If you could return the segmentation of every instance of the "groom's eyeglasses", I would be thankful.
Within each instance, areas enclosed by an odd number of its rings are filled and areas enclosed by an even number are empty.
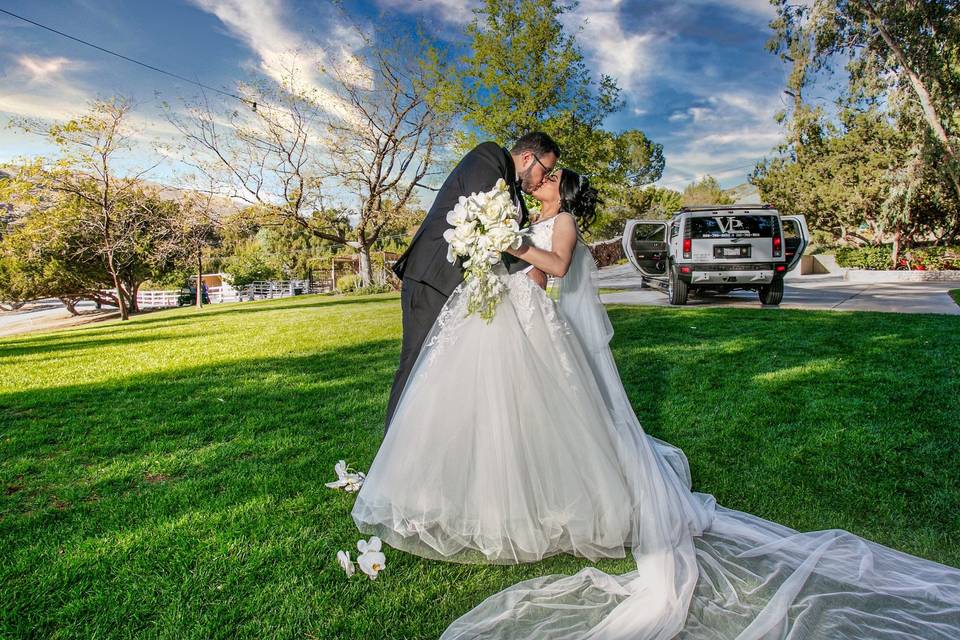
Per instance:
[[[539,157],[535,154],[532,155],[536,161],[543,169],[545,173],[545,179],[553,177],[559,171],[559,167],[555,164],[553,168],[549,168],[543,164]]]

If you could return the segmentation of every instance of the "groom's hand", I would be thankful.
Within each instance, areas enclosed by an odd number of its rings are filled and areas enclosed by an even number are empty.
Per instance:
[[[535,267],[527,272],[528,277],[536,283],[541,289],[546,289],[547,283],[547,277],[545,273],[538,268]]]

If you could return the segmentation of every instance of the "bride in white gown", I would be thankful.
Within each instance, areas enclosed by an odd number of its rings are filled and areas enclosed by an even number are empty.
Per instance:
[[[841,530],[800,533],[754,516],[717,506],[710,495],[692,492],[688,463],[681,450],[645,434],[628,401],[608,345],[613,330],[597,294],[594,263],[576,228],[592,220],[596,192],[578,175],[566,170],[545,181],[535,195],[542,203],[541,218],[531,226],[527,245],[516,254],[546,272],[561,278],[557,303],[523,273],[501,274],[509,288],[489,325],[476,315],[467,316],[463,284],[451,295],[426,339],[351,513],[361,533],[376,535],[392,547],[432,559],[477,563],[528,563],[561,552],[592,559],[633,556],[637,570],[611,576],[591,567],[572,576],[552,575],[522,582],[491,596],[449,626],[442,638],[596,638],[639,639],[960,638],[960,570],[874,544]]]

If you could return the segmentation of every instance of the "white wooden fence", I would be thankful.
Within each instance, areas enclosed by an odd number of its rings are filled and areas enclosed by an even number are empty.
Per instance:
[[[259,281],[251,283],[243,289],[242,298],[249,300],[279,298],[310,293],[322,293],[330,291],[332,288],[330,283],[326,281],[294,280],[284,281]]]
[[[172,307],[177,306],[177,302],[179,294],[179,290],[167,290],[163,291],[139,291],[137,295],[137,307],[142,309],[147,308]]]
[[[207,291],[210,303],[217,303],[276,298],[280,298],[311,293],[323,293],[331,291],[334,286],[328,281],[292,280],[284,281],[258,281],[250,284],[238,290],[228,285],[220,287],[208,287]],[[138,307],[142,309],[153,308],[177,307],[180,290],[168,290],[152,291],[139,291],[137,295]]]

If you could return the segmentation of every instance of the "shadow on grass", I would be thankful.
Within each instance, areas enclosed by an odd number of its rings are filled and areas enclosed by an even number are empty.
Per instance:
[[[77,336],[73,333],[59,336],[59,339],[34,342],[24,344],[19,342],[11,344],[0,344],[0,364],[11,361],[24,356],[33,356],[43,354],[50,354],[52,359],[58,359],[62,356],[68,357],[70,352],[80,350],[88,350],[100,347],[130,346],[140,344],[188,339],[201,335],[195,332],[191,333],[177,332],[127,335],[131,332],[124,331],[122,335],[113,335],[109,337],[98,337],[98,334],[87,334],[83,336]],[[37,364],[39,360],[32,360],[32,364]]]
[[[0,621],[0,637],[132,637],[160,627],[180,638],[188,619],[196,637],[213,637],[228,628],[232,637],[275,637],[293,621],[280,613],[293,598],[304,629],[320,628],[330,594],[316,584],[338,584],[333,546],[357,538],[354,526],[346,512],[348,496],[323,487],[334,478],[333,466],[340,457],[367,465],[382,439],[383,415],[399,348],[398,340],[381,340],[305,355],[246,360],[129,377],[109,382],[0,394],[0,416],[4,445],[0,459],[0,544],[13,553],[0,569],[3,597],[11,606]]]

